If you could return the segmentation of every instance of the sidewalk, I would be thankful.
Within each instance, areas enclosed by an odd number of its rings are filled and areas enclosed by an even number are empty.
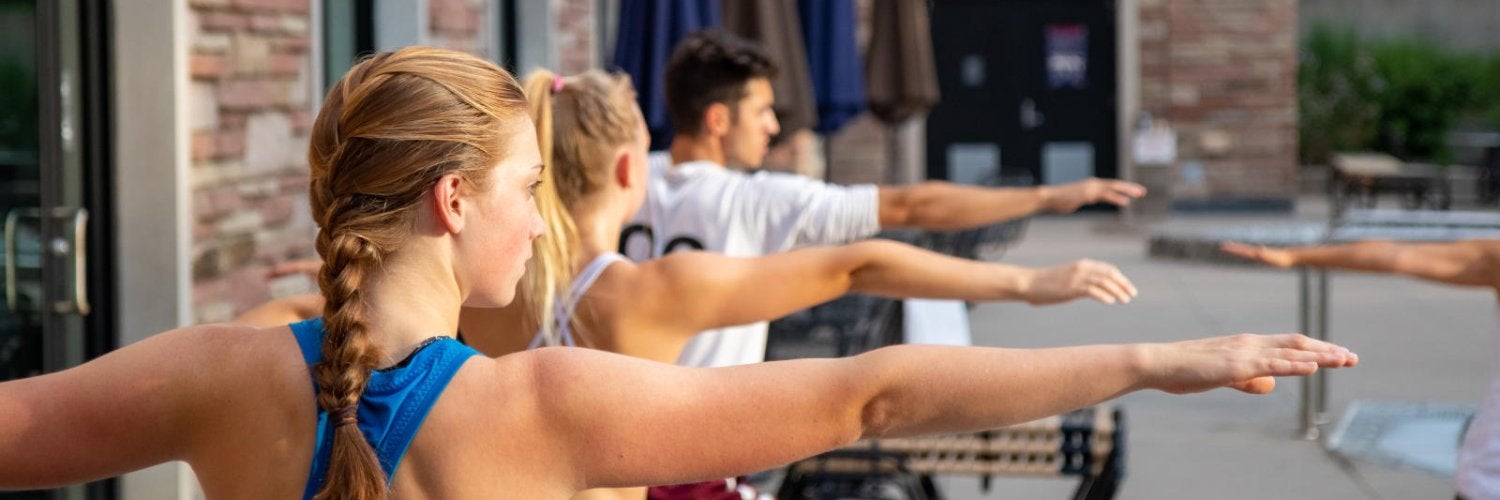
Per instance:
[[[1425,473],[1351,461],[1325,451],[1320,443],[1297,439],[1298,379],[1283,379],[1272,395],[1252,396],[1224,390],[1185,397],[1145,391],[1122,398],[1128,429],[1126,476],[1118,499],[1362,499],[1453,498],[1452,480]],[[1225,267],[1146,258],[1147,230],[1121,230],[1112,215],[1074,215],[1033,219],[1021,243],[1011,248],[1001,261],[1038,267],[1086,257],[1115,262],[1142,292],[1131,305],[1107,306],[1089,301],[1039,309],[1017,304],[979,305],[969,316],[976,345],[1035,347],[1114,342],[1165,341],[1240,332],[1281,333],[1296,329],[1296,280],[1293,272],[1254,268]],[[1448,288],[1395,277],[1334,273],[1330,285],[1330,338],[1361,354],[1361,366],[1331,375],[1327,435],[1353,400],[1477,403],[1486,389],[1494,351],[1496,298],[1486,290]],[[977,478],[943,478],[938,485],[948,498],[958,500],[988,498],[1069,499],[1077,481],[1065,479],[995,479],[990,494],[981,494]],[[1214,226],[1289,220],[1285,217],[1206,216],[1174,218],[1163,223],[1175,226]],[[1313,200],[1298,217],[1318,217],[1325,213]]]

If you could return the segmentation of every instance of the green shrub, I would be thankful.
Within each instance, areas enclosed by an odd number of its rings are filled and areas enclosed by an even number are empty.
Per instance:
[[[1447,162],[1451,156],[1446,144],[1446,134],[1461,117],[1474,116],[1500,127],[1500,55],[1485,57],[1451,51],[1428,41],[1404,39],[1363,40],[1350,28],[1335,28],[1323,23],[1313,26],[1304,38],[1299,70],[1299,128],[1301,160],[1305,163],[1325,163],[1332,152],[1346,150],[1377,150],[1403,158]]]
[[[1500,54],[1496,54],[1488,59],[1479,71],[1479,78],[1476,88],[1474,118],[1483,123],[1489,128],[1500,130]]]
[[[1375,101],[1377,79],[1372,59],[1364,50],[1354,29],[1337,29],[1319,23],[1306,36],[1300,58],[1298,99],[1300,111],[1299,136],[1300,154],[1304,162],[1326,163],[1334,151],[1365,149],[1375,140],[1380,109]]]
[[[1448,53],[1429,42],[1410,40],[1398,40],[1372,43],[1370,49],[1379,76],[1382,80],[1382,89],[1375,96],[1380,108],[1379,131],[1376,148],[1403,158],[1433,159],[1443,164],[1450,159],[1446,144],[1446,134],[1464,109],[1475,102],[1477,84],[1481,74],[1482,61],[1474,56]]]

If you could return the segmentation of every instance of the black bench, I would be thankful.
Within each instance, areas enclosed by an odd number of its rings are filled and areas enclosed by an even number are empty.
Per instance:
[[[1124,423],[1121,409],[1109,406],[1098,406],[1028,423],[970,434],[904,439],[868,440],[787,466],[777,497],[781,499],[876,499],[937,500],[943,498],[932,478],[938,474],[979,476],[986,491],[993,476],[1076,477],[1080,480],[1073,499],[1101,500],[1113,498],[1124,473]],[[840,357],[854,355],[883,346],[902,343],[906,338],[903,301],[862,295],[849,295],[771,322],[767,350],[767,360],[813,357]],[[1022,237],[1028,220],[1024,218],[968,231],[932,233],[910,231],[882,233],[881,237],[907,242],[942,253],[970,259],[994,258]],[[1015,185],[1019,182],[996,180],[996,184]]]
[[[937,500],[943,497],[931,478],[938,474],[979,476],[986,492],[993,476],[1051,477],[1066,476],[1081,478],[1072,498],[1076,500],[1104,500],[1113,498],[1124,475],[1125,432],[1122,410],[1108,406],[1097,406],[1014,426],[968,434],[915,438],[865,440],[842,449],[789,465],[776,498],[819,500],[874,498],[884,499]]]

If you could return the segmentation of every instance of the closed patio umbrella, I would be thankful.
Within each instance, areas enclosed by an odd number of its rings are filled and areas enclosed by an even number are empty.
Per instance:
[[[802,24],[798,15],[796,0],[759,0],[753,1],[723,0],[724,29],[733,34],[755,41],[761,45],[778,67],[778,75],[771,81],[776,100],[775,109],[784,136],[802,129],[811,129],[817,120],[817,115],[803,39]]]
[[[935,68],[930,30],[930,19],[925,0],[877,0],[872,7],[872,30],[866,65],[868,74],[867,89],[870,109],[882,121],[895,124],[925,113],[938,102],[940,97]]]
[[[719,0],[621,0],[616,44],[612,61],[613,66],[630,74],[638,91],[638,99],[651,135],[651,149],[664,149],[669,145],[672,133],[665,105],[664,86],[664,71],[674,46],[689,34],[704,28],[718,27],[723,23]]]
[[[831,134],[865,110],[865,82],[855,33],[857,22],[853,0],[800,0],[798,4],[810,78],[816,103],[817,122],[813,130],[821,134]]]

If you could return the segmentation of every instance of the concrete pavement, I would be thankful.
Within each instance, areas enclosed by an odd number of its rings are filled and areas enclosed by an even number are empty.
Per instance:
[[[1298,380],[1285,378],[1271,395],[1253,396],[1222,390],[1186,397],[1146,391],[1121,398],[1129,427],[1127,474],[1118,499],[1214,498],[1219,499],[1376,499],[1453,498],[1452,479],[1345,459],[1324,450],[1322,443],[1297,439]],[[1173,340],[1240,332],[1283,332],[1296,330],[1296,278],[1292,272],[1147,259],[1145,251],[1149,229],[1121,229],[1113,215],[1046,216],[1033,220],[1021,242],[1008,250],[1001,261],[1038,267],[1086,257],[1114,262],[1138,285],[1142,295],[1130,305],[1108,306],[1087,301],[1038,309],[1021,304],[980,305],[969,313],[976,345],[1039,347],[1096,343]],[[1486,290],[1449,288],[1396,277],[1335,273],[1331,282],[1330,337],[1361,354],[1361,366],[1331,375],[1327,435],[1353,399],[1475,403],[1483,396],[1495,351],[1496,298]],[[996,479],[990,494],[982,494],[975,479],[943,478],[939,486],[950,499],[1008,498],[1069,499],[1076,481],[1065,479]],[[1179,216],[1159,223],[1177,226],[1217,226],[1291,220],[1289,216]],[[1327,213],[1316,198],[1300,202],[1297,217],[1314,219]]]

